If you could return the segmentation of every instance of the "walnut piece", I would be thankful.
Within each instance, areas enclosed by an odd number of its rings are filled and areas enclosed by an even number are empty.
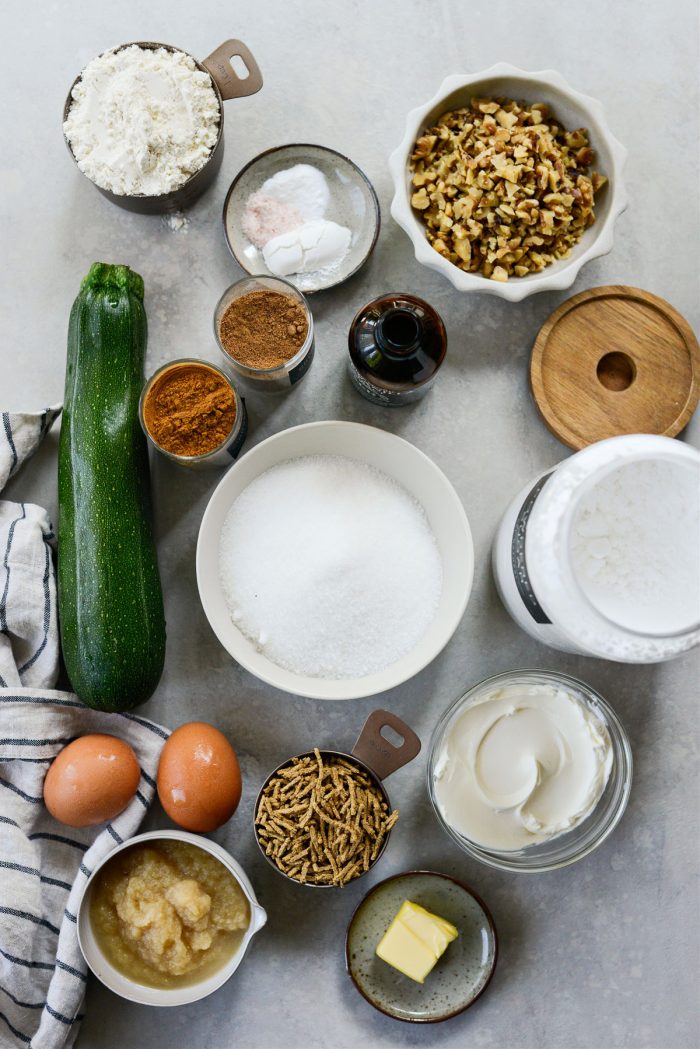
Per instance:
[[[595,222],[594,195],[607,183],[606,176],[588,170],[595,157],[585,128],[567,131],[550,113],[545,103],[528,104],[501,98],[472,98],[470,106],[442,114],[435,126],[424,131],[415,144],[410,163],[414,190],[410,201],[425,223],[427,239],[435,250],[459,268],[500,282],[538,272],[558,259],[566,258],[587,229]]]

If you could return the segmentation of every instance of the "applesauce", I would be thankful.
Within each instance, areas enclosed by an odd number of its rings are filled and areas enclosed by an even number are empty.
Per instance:
[[[194,983],[214,973],[229,960],[236,951],[250,922],[249,904],[236,878],[219,860],[201,848],[180,840],[153,840],[122,851],[109,860],[96,877],[90,901],[90,918],[97,943],[113,966],[130,979],[149,986],[170,989]]]

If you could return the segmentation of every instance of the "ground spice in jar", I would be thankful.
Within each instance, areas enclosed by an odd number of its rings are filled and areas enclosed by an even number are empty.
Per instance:
[[[205,364],[183,362],[161,372],[152,382],[144,398],[143,415],[145,426],[155,443],[171,454],[190,457],[209,453],[222,444],[230,434],[236,418],[236,403],[234,393],[230,385],[220,373]]]
[[[219,322],[219,336],[222,347],[234,360],[252,369],[266,370],[281,367],[299,351],[307,337],[309,325],[304,306],[292,296],[269,290],[255,290],[242,295],[229,303]]]

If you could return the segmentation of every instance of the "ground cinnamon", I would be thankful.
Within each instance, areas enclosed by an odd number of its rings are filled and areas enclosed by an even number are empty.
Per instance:
[[[220,373],[205,364],[183,363],[174,365],[157,375],[146,393],[143,406],[143,417],[148,432],[156,444],[172,454],[191,457],[211,452],[223,443],[232,431],[236,417],[235,395],[229,383]]]
[[[219,323],[219,335],[222,347],[236,361],[252,369],[269,369],[281,367],[296,354],[305,342],[309,327],[308,320],[304,306],[290,295],[264,289],[249,292],[231,301],[224,312]]]

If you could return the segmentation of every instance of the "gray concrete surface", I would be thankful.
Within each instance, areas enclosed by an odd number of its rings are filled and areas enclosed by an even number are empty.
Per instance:
[[[556,68],[576,87],[603,100],[612,129],[630,150],[627,178],[631,205],[618,224],[613,254],[584,268],[573,291],[610,282],[634,284],[665,297],[698,325],[697,14],[693,0],[658,2],[466,0],[310,0],[294,5],[281,0],[224,0],[21,4],[3,3],[3,137],[0,182],[4,260],[0,289],[3,318],[0,405],[3,409],[37,408],[62,398],[67,317],[81,278],[95,259],[128,263],[145,277],[150,334],[148,368],[185,353],[216,357],[210,318],[220,292],[239,275],[222,239],[221,210],[227,185],[241,165],[262,149],[292,140],[320,142],[345,152],[364,168],[379,192],[385,220],[376,254],[362,272],[342,288],[313,298],[318,358],[303,385],[284,401],[250,396],[251,445],[283,427],[314,419],[347,418],[390,429],[413,441],[444,469],[462,497],[473,527],[477,558],[475,588],[464,620],[446,651],[416,679],[378,699],[327,705],[276,693],[234,665],[215,640],[199,607],[193,566],[197,527],[217,475],[186,475],[161,460],[155,463],[153,486],[169,635],[167,663],[161,686],[143,712],[172,727],[192,718],[209,720],[228,733],[241,757],[245,788],[239,812],[216,837],[243,863],[269,913],[269,925],[230,984],[199,1005],[160,1011],[129,1005],[91,981],[79,1049],[288,1049],[468,1045],[477,1049],[692,1049],[698,1045],[698,896],[697,655],[656,667],[631,667],[563,655],[538,646],[512,623],[497,599],[488,564],[489,543],[505,503],[532,476],[568,453],[542,426],[527,389],[527,362],[532,339],[549,312],[570,293],[535,296],[516,306],[485,296],[459,296],[446,281],[416,265],[406,236],[390,221],[386,157],[401,135],[406,111],[431,96],[445,75],[507,60],[528,69]],[[600,851],[569,870],[533,876],[500,875],[465,858],[436,825],[423,784],[427,746],[436,719],[457,694],[487,674],[523,666],[563,669],[588,680],[613,703],[630,732],[637,767],[631,802],[620,827]],[[217,185],[190,211],[188,231],[172,231],[160,219],[130,215],[111,206],[73,168],[60,135],[64,93],[80,68],[104,47],[140,38],[172,42],[202,57],[230,35],[246,40],[266,76],[262,94],[226,106],[226,157]],[[316,744],[350,746],[365,716],[380,703],[404,715],[425,741],[420,759],[389,782],[403,816],[382,863],[367,879],[336,894],[315,894],[288,886],[259,858],[251,830],[252,802],[264,774],[286,756]],[[472,884],[491,906],[500,935],[501,956],[491,989],[472,1010],[450,1023],[417,1030],[381,1016],[359,997],[344,972],[343,935],[352,910],[370,886],[383,877],[414,866],[440,869]],[[345,333],[356,308],[373,295],[392,289],[417,292],[439,309],[446,321],[451,347],[441,380],[422,404],[396,412],[373,407],[353,392],[345,373]],[[56,507],[55,433],[7,495]],[[167,826],[161,811],[153,811],[147,826]]]

